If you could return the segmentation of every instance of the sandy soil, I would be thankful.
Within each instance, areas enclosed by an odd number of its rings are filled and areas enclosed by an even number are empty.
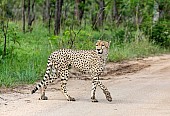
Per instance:
[[[16,88],[6,89],[0,89],[0,116],[170,116],[170,55],[164,55],[162,56],[152,57],[119,63],[108,63],[106,70],[103,74],[101,78],[102,82],[107,86],[110,91],[113,98],[113,102],[108,102],[99,87],[97,90],[97,97],[99,101],[98,103],[92,103],[90,99],[91,82],[88,75],[82,75],[79,73],[72,71],[71,76],[68,82],[68,91],[70,95],[77,99],[75,102],[71,102],[67,101],[63,95],[59,90],[60,85],[56,82],[49,86],[46,93],[49,99],[46,101],[38,100],[39,96],[39,91],[31,96],[30,91],[34,85],[24,86],[20,86]]]

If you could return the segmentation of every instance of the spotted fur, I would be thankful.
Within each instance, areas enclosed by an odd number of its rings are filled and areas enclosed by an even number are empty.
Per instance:
[[[69,74],[69,66],[70,66],[76,69],[81,72],[88,73],[91,75],[92,79],[92,83],[91,98],[92,102],[97,102],[97,98],[96,100],[95,95],[96,87],[98,86],[102,89],[104,94],[105,94],[106,98],[108,101],[112,101],[112,98],[109,91],[108,90],[102,83],[99,79],[99,77],[103,71],[106,63],[106,59],[107,59],[110,42],[109,42],[98,40],[96,44],[96,50],[79,50],[65,49],[61,49],[54,52],[49,56],[48,60],[47,67],[43,80],[32,90],[32,94],[36,92],[37,90],[41,88],[41,98],[39,99],[46,100],[47,100],[47,97],[45,95],[45,88],[46,90],[48,84],[54,81],[55,79],[60,78],[61,80],[61,89],[63,93],[66,97],[68,101],[75,101],[75,99],[69,95],[68,95],[66,87],[67,82]]]

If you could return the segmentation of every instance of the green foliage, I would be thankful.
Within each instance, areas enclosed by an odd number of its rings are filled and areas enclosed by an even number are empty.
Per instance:
[[[147,40],[149,39],[143,39],[145,40],[138,41],[128,42],[120,44],[121,43],[115,43],[111,44],[111,47],[109,52],[109,56],[108,60],[111,61],[115,62],[125,60],[141,57],[144,57],[156,54],[164,53],[167,51],[165,50],[160,48],[159,46],[155,45],[154,45]]]
[[[89,32],[79,29],[81,30],[73,30],[69,29],[71,30],[67,30],[62,33],[62,34],[57,36],[53,35],[50,37],[49,38],[51,45],[52,46],[57,46],[57,48],[52,47],[52,49],[62,48],[66,48],[81,49],[90,49],[95,48],[91,45],[95,44],[92,42],[96,40],[91,38],[92,36],[93,35],[89,34]],[[83,45],[87,44],[86,45],[86,46]]]
[[[19,38],[18,31],[17,32],[18,28],[14,23],[9,23],[7,29],[7,35],[6,33],[7,39],[7,50],[6,57],[13,57],[17,54],[15,54],[16,49],[19,49],[19,44],[20,46],[19,40],[20,36]],[[1,27],[0,32],[0,58],[2,58],[3,51],[4,45],[4,33]]]
[[[13,86],[18,84],[27,83],[31,83],[35,82],[35,80],[39,79],[45,70],[47,59],[49,55],[52,51],[50,48],[48,40],[48,31],[41,25],[35,25],[34,29],[32,33],[28,33],[24,34],[18,29],[15,30],[11,29],[14,33],[14,36],[16,32],[18,37],[17,40],[20,44],[18,45],[17,41],[16,44],[17,49],[14,50],[15,55],[12,57],[7,57],[6,59],[2,59],[0,63],[0,86]],[[13,27],[18,26],[13,23],[9,24],[12,25],[9,27],[15,26]],[[11,33],[10,37],[12,37],[13,33]],[[43,31],[42,29],[43,27]]]
[[[8,87],[13,86],[20,84],[27,83],[33,83],[38,79],[42,78],[44,72],[46,68],[47,59],[51,52],[55,51],[56,49],[65,48],[70,48],[72,45],[72,49],[95,49],[95,44],[96,40],[100,39],[112,41],[110,50],[109,55],[109,61],[118,61],[126,59],[129,59],[137,57],[147,56],[151,54],[155,54],[160,52],[164,52],[159,47],[148,42],[147,39],[142,41],[132,41],[135,38],[132,38],[130,42],[122,39],[128,35],[127,32],[128,29],[122,27],[113,31],[105,30],[100,32],[91,30],[90,27],[85,29],[73,30],[67,30],[63,31],[61,35],[57,36],[51,35],[48,34],[48,30],[41,24],[35,24],[32,33],[28,33],[24,34],[20,31],[20,24],[16,25],[16,24],[10,22],[9,37],[10,43],[9,41],[10,47],[13,43],[15,46],[13,53],[14,55],[5,59],[1,60],[0,65],[0,86],[4,86]],[[124,41],[121,42],[115,39],[121,39]],[[135,31],[132,35],[136,35]],[[16,44],[14,44],[15,40]],[[70,42],[73,41],[73,43]],[[130,39],[130,35],[129,38]]]
[[[95,49],[95,42],[99,39],[103,40],[112,41],[109,54],[109,61],[119,61],[132,58],[149,56],[149,55],[161,53],[165,53],[169,47],[170,43],[170,24],[169,20],[170,16],[169,14],[170,2],[169,0],[116,0],[116,5],[114,6],[114,0],[104,0],[106,6],[104,6],[104,14],[103,25],[100,27],[98,23],[100,16],[99,12],[101,9],[99,4],[100,0],[89,0],[84,3],[86,4],[80,3],[77,7],[82,10],[84,9],[83,18],[81,22],[76,18],[75,13],[76,8],[75,5],[79,1],[72,0],[68,0],[63,2],[62,10],[61,27],[60,34],[56,36],[49,32],[47,25],[49,26],[49,22],[40,22],[43,18],[42,12],[48,10],[43,5],[45,4],[45,0],[35,0],[35,19],[34,23],[32,27],[32,32],[23,34],[22,31],[22,8],[23,8],[21,0],[0,0],[0,21],[6,22],[10,21],[7,29],[7,52],[6,56],[3,60],[2,57],[4,46],[4,31],[0,27],[0,86],[12,86],[17,84],[28,83],[33,83],[38,79],[42,78],[43,74],[45,70],[47,59],[50,53],[56,50],[61,48],[82,49]],[[54,30],[54,26],[55,8],[56,0],[50,0],[50,31]],[[158,22],[153,23],[153,18],[155,11],[159,11],[160,15]],[[159,7],[155,9],[155,2],[158,3]],[[26,24],[28,23],[27,21],[28,17],[26,15]],[[26,8],[28,4],[26,0]],[[29,12],[26,10],[26,14]],[[117,11],[114,12],[115,8]]]
[[[170,47],[169,44],[170,46],[170,30],[169,26],[170,28],[170,23],[169,23],[165,21],[161,21],[159,22],[153,26],[151,34],[153,35],[150,36],[150,40],[163,47],[167,47],[166,48]]]

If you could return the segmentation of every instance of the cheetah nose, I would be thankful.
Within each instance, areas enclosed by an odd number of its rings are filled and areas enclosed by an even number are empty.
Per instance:
[[[100,51],[100,49],[97,49],[97,51]]]

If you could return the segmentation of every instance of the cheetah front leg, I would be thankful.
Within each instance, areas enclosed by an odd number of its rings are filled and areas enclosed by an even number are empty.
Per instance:
[[[103,85],[101,81],[99,81],[99,77],[94,77],[92,81],[92,87],[91,96],[92,102],[98,102],[98,101],[95,97],[95,93],[97,86],[97,85],[102,89],[104,94],[105,94],[107,100],[111,102],[112,101],[112,97],[111,97],[110,93],[107,88]]]
[[[92,82],[92,87],[91,94],[91,98],[92,102],[98,102],[98,101],[95,97],[96,87],[97,89],[97,83],[96,79],[93,79]]]
[[[102,89],[104,94],[105,94],[107,100],[110,102],[112,101],[112,98],[110,93],[107,88],[103,85],[101,81],[98,80],[98,86]]]
[[[75,98],[74,98],[69,95],[68,95],[66,87],[67,81],[65,80],[61,80],[61,89],[63,93],[68,101],[75,101]]]

